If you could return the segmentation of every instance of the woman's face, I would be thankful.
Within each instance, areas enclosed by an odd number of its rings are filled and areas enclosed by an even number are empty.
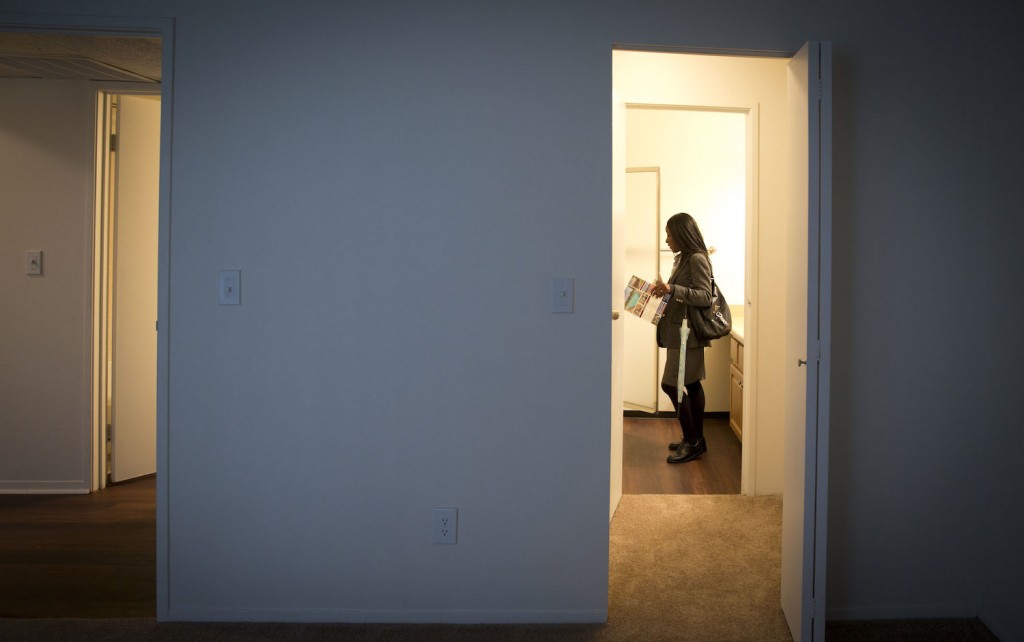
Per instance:
[[[669,229],[667,225],[665,230],[666,234],[666,243],[670,249],[674,253],[679,253],[680,249],[672,235],[669,231]]]

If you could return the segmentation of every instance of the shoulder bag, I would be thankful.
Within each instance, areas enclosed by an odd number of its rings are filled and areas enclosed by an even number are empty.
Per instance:
[[[711,282],[711,304],[707,307],[689,306],[689,323],[694,332],[699,339],[708,341],[720,338],[729,334],[731,330],[731,312],[724,296],[716,284],[712,271]]]

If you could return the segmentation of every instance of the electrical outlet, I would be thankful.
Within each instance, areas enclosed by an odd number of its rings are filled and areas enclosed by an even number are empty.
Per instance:
[[[433,511],[433,543],[438,544],[457,544],[457,508],[435,508]]]

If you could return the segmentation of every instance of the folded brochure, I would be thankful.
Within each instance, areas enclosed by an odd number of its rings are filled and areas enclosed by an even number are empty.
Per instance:
[[[646,281],[635,275],[629,279],[625,292],[625,311],[639,318],[649,321],[653,324],[657,324],[664,314],[669,296],[655,297],[652,293],[655,284]]]

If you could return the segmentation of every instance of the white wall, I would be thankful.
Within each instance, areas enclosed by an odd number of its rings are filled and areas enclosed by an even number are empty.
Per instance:
[[[87,492],[90,486],[89,353],[91,227],[93,203],[93,165],[95,118],[95,93],[87,83],[71,81],[27,81],[0,79],[0,303],[0,492]],[[44,270],[43,276],[25,276],[25,253],[29,250],[43,250]]]
[[[606,607],[608,487],[611,49],[613,42],[794,50],[807,38],[832,39],[835,63],[833,355],[828,604],[833,618],[980,613],[1008,639],[1024,635],[1013,609],[1019,602],[1020,477],[1013,474],[1024,437],[1013,420],[1016,356],[1022,352],[1014,317],[995,315],[970,332],[977,294],[1016,292],[1020,221],[1018,83],[1020,14],[1013,5],[941,3],[928,9],[872,0],[816,6],[794,0],[666,3],[395,3],[251,3],[236,14],[226,5],[190,0],[113,1],[90,7],[68,0],[0,0],[0,11],[174,16],[176,23],[168,441],[167,610],[168,617],[323,619],[601,619]],[[440,504],[460,507],[460,543],[452,548],[429,545],[429,508]],[[229,310],[215,305],[215,273],[226,266],[243,269],[243,306]],[[553,275],[576,278],[576,313],[548,313],[548,281]],[[358,287],[369,282],[395,295],[397,315],[367,313]],[[441,300],[453,274],[463,275],[456,291],[492,294],[495,310],[482,318],[476,299]]]
[[[664,221],[677,212],[689,212],[695,217],[709,247],[717,249],[712,257],[716,281],[739,302],[743,300],[744,284],[744,258],[746,215],[746,159],[745,114],[716,111],[634,108],[627,111],[627,166],[657,166],[661,168],[662,225],[657,236],[664,264],[670,269],[673,257],[664,242]]]
[[[580,117],[548,103],[582,52],[572,43],[522,50],[519,32],[534,29],[532,18],[512,12],[487,29],[495,9],[481,6],[453,14],[413,5],[395,15],[359,5],[310,13],[266,8],[231,17],[187,12],[176,32],[171,336],[169,585],[170,618],[454,620],[602,620],[606,611],[608,440],[596,427],[608,426],[608,190],[571,189],[585,176],[610,174],[607,134],[552,149],[547,144],[571,131],[602,131],[608,106]],[[431,544],[431,507],[459,507],[459,545]],[[227,308],[215,304],[216,271],[228,266],[242,269],[242,306]],[[576,277],[575,314],[551,314],[549,280]],[[212,67],[208,49],[228,28],[254,46],[218,47]],[[562,171],[569,164],[580,174],[567,184]]]

